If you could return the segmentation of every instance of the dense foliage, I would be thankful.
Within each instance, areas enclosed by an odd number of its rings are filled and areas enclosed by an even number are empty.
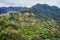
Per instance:
[[[34,13],[26,12],[21,13],[23,12],[9,12],[5,14],[1,14],[0,17],[0,40],[60,40],[60,32],[58,28],[58,25],[56,21],[50,18],[46,19],[42,18],[37,18],[35,14]]]

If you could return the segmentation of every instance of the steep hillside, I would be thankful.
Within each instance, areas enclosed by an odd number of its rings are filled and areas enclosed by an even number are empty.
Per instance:
[[[27,10],[25,10],[23,11],[18,12],[14,11],[5,13],[6,14],[1,14],[0,17],[0,40],[60,40],[60,32],[58,28],[58,23],[56,22],[57,21],[51,18],[47,18],[47,19],[43,17],[39,18],[39,16],[38,18],[36,14]]]

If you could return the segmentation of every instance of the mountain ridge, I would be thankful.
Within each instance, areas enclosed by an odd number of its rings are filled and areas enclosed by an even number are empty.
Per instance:
[[[0,13],[5,13],[9,10],[12,11],[19,11],[25,8],[28,8],[29,9],[35,6],[39,6],[46,9],[46,8],[50,8],[49,7],[55,10],[59,10],[58,9],[60,10],[60,8],[56,6],[50,6],[47,4],[41,4],[37,3],[37,4],[29,8],[27,7],[0,7]],[[4,12],[2,12],[3,9]]]

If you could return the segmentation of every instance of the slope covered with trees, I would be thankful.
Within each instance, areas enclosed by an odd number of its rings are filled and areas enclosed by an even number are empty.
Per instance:
[[[56,22],[57,21],[51,18],[46,18],[48,19],[41,17],[40,18],[38,17],[37,16],[35,13],[28,11],[24,11],[26,10],[18,12],[14,11],[5,13],[6,14],[1,14],[0,17],[0,40],[60,40],[60,31],[58,25],[58,23]]]

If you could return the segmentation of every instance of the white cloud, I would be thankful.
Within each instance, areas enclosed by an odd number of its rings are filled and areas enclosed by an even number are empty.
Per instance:
[[[0,7],[6,7],[4,6],[8,7],[10,5],[8,5],[1,3],[0,2]]]
[[[57,4],[58,0],[38,0],[38,3],[44,4],[55,5]]]
[[[36,3],[45,4],[54,5],[59,6],[58,3],[59,0],[7,0],[3,1],[5,0],[0,0],[0,2],[11,6],[25,6],[29,7],[36,4]],[[1,4],[1,6],[2,6],[2,5]]]

